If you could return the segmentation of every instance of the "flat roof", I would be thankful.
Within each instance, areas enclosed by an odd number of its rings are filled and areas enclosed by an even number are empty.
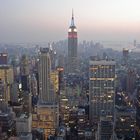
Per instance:
[[[89,64],[92,65],[115,65],[117,63],[113,60],[97,60],[93,61],[95,60],[90,60]]]

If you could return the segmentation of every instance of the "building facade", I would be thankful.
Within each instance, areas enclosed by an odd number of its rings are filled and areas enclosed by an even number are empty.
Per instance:
[[[13,72],[13,68],[11,66],[7,65],[0,65],[0,81],[3,82],[4,87],[4,91],[2,96],[4,96],[2,98],[8,103],[9,100],[10,102],[10,94],[11,90],[10,92],[10,87],[13,83],[14,79]]]
[[[113,117],[114,109],[114,105],[115,87],[115,61],[111,60],[91,60],[89,63],[90,67],[89,68],[89,83],[90,101],[90,121],[97,120],[99,119],[101,114],[104,113]]]
[[[36,113],[33,114],[32,119],[32,128],[33,130],[42,129],[43,131],[44,137],[45,135],[45,140],[47,140],[47,139],[50,134],[55,134],[56,130],[58,127],[59,118],[58,115],[59,117],[58,113],[59,115],[58,105],[38,105]]]

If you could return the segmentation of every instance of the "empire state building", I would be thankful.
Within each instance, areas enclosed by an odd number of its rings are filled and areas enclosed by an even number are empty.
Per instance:
[[[78,42],[77,35],[77,31],[76,27],[74,23],[74,16],[72,11],[72,15],[71,24],[68,31],[68,73],[77,73],[77,66],[78,68],[77,59],[77,50]]]

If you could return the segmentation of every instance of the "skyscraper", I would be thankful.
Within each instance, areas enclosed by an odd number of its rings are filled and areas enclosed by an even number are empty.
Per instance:
[[[71,24],[69,28],[68,35],[68,73],[76,73],[77,71],[77,50],[78,42],[77,35],[77,31],[76,27],[74,23],[74,16],[72,11],[72,15]]]
[[[50,77],[51,67],[51,63],[49,51],[49,48],[41,48],[40,51],[39,66],[39,70],[38,68],[39,72],[39,98],[40,102],[44,103],[48,102],[52,102],[51,103],[54,101],[54,93],[51,93],[50,86]]]
[[[100,118],[101,115],[104,111],[105,114],[113,117],[114,107],[115,82],[115,61],[111,60],[92,60],[90,61],[89,76],[90,80],[89,84],[90,96],[90,117],[91,121],[95,120]]]
[[[20,70],[21,74],[21,78],[22,90],[24,91],[28,91],[29,92],[30,91],[29,86],[29,73],[30,75],[29,70],[29,61],[27,56],[25,55],[23,55],[21,59]]]
[[[50,133],[53,134],[54,134],[56,129],[58,125],[58,118],[59,110],[58,105],[56,101],[56,95],[55,91],[52,86],[51,79],[51,63],[50,52],[49,48],[42,48],[40,49],[39,62],[38,72],[39,74],[39,101],[37,105],[37,109],[35,113],[34,115],[33,113],[33,118],[32,127],[35,129],[43,129],[43,134],[44,132],[45,139],[47,139]]]

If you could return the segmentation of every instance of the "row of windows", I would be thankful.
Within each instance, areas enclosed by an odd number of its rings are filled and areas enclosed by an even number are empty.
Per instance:
[[[115,85],[114,81],[109,80],[107,81],[99,80],[96,80],[92,81],[90,85],[92,86],[90,87],[114,87],[114,83]]]

